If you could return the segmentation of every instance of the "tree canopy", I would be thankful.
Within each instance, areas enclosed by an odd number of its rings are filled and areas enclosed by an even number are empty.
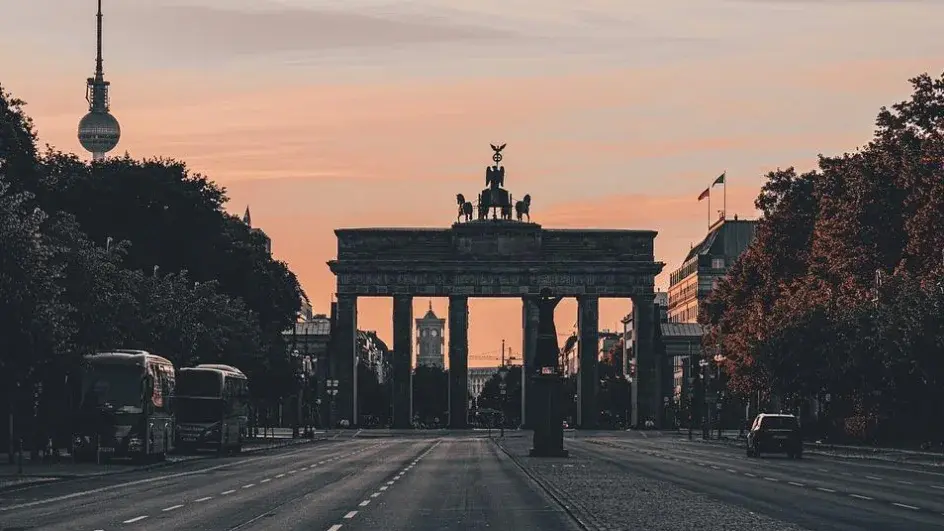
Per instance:
[[[910,80],[914,90],[910,99],[880,110],[873,139],[865,147],[837,156],[820,156],[817,170],[801,174],[792,168],[770,172],[755,204],[762,214],[754,240],[709,297],[700,318],[708,327],[704,344],[709,353],[723,353],[731,390],[741,393],[771,395],[791,400],[831,395],[837,418],[847,419],[845,427],[871,425],[868,435],[860,430],[856,435],[878,437],[891,432],[919,438],[944,436],[938,420],[944,413],[944,216],[944,76],[935,80],[926,74]]]
[[[0,333],[5,341],[0,356],[0,389],[11,389],[14,383],[37,384],[49,370],[62,371],[75,366],[84,354],[107,348],[141,348],[167,357],[180,367],[208,361],[239,366],[261,385],[252,386],[260,396],[280,397],[291,371],[281,333],[296,320],[304,293],[286,264],[269,256],[261,236],[224,210],[226,191],[202,175],[190,172],[182,162],[162,159],[135,160],[127,156],[88,164],[71,155],[48,149],[42,154],[36,148],[37,136],[21,102],[0,87]]]

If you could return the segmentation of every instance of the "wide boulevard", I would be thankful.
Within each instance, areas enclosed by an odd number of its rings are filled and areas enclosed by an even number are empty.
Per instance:
[[[342,437],[252,455],[185,461],[159,469],[61,481],[0,491],[0,529],[75,530],[337,530],[374,529],[409,530],[478,529],[484,530],[645,529],[863,529],[915,530],[944,528],[944,469],[933,466],[847,458],[809,452],[800,462],[780,458],[746,459],[741,448],[731,445],[690,442],[678,437],[622,433],[567,434],[572,458],[541,460],[525,457],[530,437],[512,431],[500,444],[478,432],[454,433],[373,434],[364,430],[355,438],[350,431]]]

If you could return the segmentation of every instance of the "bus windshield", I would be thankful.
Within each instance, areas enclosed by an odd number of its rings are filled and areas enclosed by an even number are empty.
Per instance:
[[[86,408],[102,408],[125,413],[143,413],[143,381],[144,372],[142,367],[134,365],[108,364],[93,365],[86,373],[83,382],[82,406]]]
[[[184,423],[193,422],[205,423],[208,422],[217,422],[221,420],[223,415],[223,403],[221,399],[203,398],[177,397],[175,407],[177,420]]]
[[[186,370],[188,371],[181,371],[176,380],[176,396],[207,397],[221,397],[222,384],[220,372],[212,371]]]

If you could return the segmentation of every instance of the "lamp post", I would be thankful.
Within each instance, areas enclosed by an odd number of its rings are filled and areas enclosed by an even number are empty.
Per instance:
[[[334,398],[338,393],[338,379],[328,379],[326,382],[327,392],[329,399],[329,409],[328,422],[327,427],[330,429],[331,426],[333,426],[334,408]]]
[[[506,404],[507,386],[506,379],[509,372],[507,367],[503,363],[498,372],[500,379],[499,384],[501,399],[500,437],[504,438],[505,411],[506,409]]]
[[[701,418],[703,437],[706,440],[710,438],[710,428],[708,421],[710,414],[708,407],[707,378],[707,368],[709,364],[708,359],[702,359],[698,362],[701,369],[700,379],[701,381],[702,401],[701,406],[702,413]]]

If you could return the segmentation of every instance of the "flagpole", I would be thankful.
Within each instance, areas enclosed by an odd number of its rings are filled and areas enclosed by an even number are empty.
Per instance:
[[[727,184],[726,169],[723,174],[724,175],[723,188],[723,206],[722,219],[726,221],[726,190]]]

